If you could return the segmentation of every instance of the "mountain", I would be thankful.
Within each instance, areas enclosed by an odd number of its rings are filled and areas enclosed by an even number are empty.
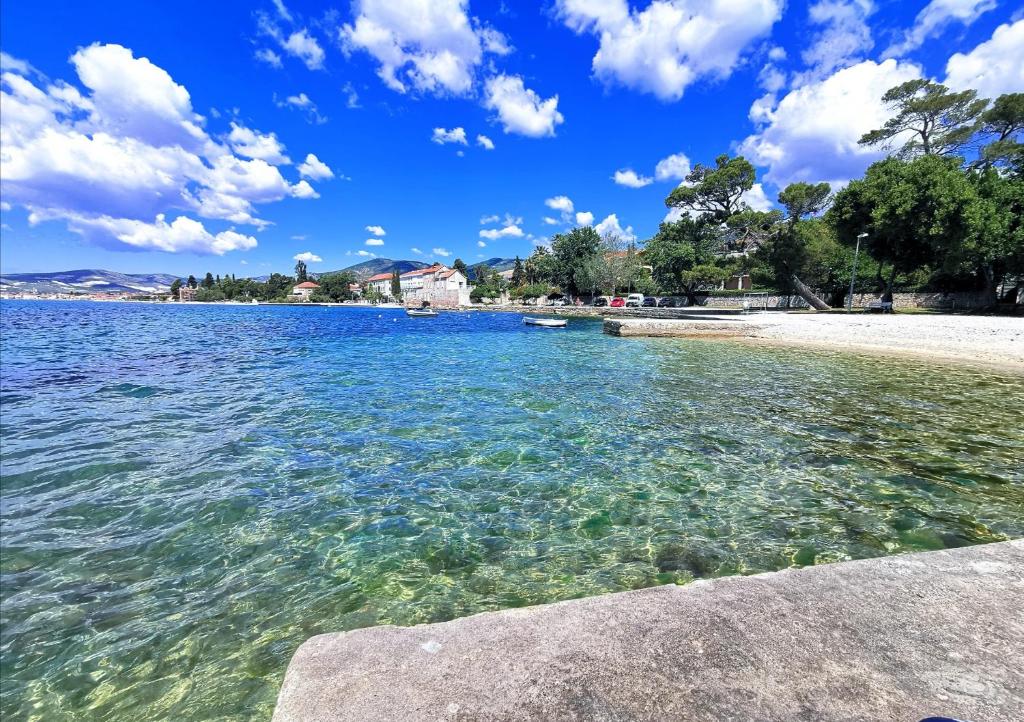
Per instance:
[[[334,273],[351,272],[359,281],[363,281],[371,276],[382,273],[393,273],[396,269],[400,274],[409,271],[428,267],[430,264],[418,261],[406,260],[394,260],[386,258],[374,258],[336,271],[320,272],[315,275],[322,276]]]
[[[515,259],[511,258],[494,257],[478,263],[474,264],[468,266],[470,278],[472,281],[476,276],[476,271],[481,265],[485,265],[493,271],[503,271],[510,270],[514,267]]]
[[[17,273],[0,275],[0,289],[10,292],[15,291],[34,293],[95,293],[100,292],[146,294],[168,291],[170,284],[178,277],[167,274],[129,274],[97,269],[84,269],[60,272],[42,273]]]

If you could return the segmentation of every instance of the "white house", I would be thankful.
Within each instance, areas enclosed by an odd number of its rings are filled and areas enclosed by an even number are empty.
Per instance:
[[[401,274],[400,281],[402,296],[406,304],[415,305],[426,301],[435,306],[447,306],[452,307],[469,304],[469,284],[465,276],[460,272],[440,264],[435,264],[429,267]]]
[[[369,277],[366,282],[366,292],[375,291],[388,300],[392,300],[391,285],[392,273],[381,273]]]
[[[305,281],[293,287],[291,295],[294,298],[304,300],[308,300],[314,291],[320,287],[317,283],[310,281]]]

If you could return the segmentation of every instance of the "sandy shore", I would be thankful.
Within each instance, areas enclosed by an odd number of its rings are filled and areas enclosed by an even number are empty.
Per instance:
[[[765,313],[696,321],[678,320],[651,321],[652,327],[646,330],[644,319],[614,321],[620,327],[608,331],[626,336],[657,336],[708,337],[719,335],[748,342],[793,345],[832,350],[883,354],[889,356],[907,356],[979,366],[1024,374],[1024,318],[1008,317],[908,314],[881,315],[804,314]],[[719,334],[714,331],[723,325],[729,329]]]

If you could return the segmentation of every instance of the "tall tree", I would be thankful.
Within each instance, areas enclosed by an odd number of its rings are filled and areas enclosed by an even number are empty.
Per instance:
[[[667,292],[685,294],[691,304],[696,304],[698,291],[713,289],[729,277],[729,272],[716,264],[716,252],[721,244],[718,227],[709,219],[693,219],[684,215],[678,222],[660,224],[658,232],[645,245],[644,258],[651,265],[654,279],[658,286]]]
[[[774,241],[774,253],[770,253],[773,262],[796,291],[807,303],[817,310],[826,310],[830,307],[821,299],[800,279],[799,275],[807,262],[806,243],[805,236],[798,232],[798,226],[807,216],[821,212],[828,203],[831,189],[828,183],[811,184],[803,182],[789,184],[779,195],[778,200],[786,209],[788,218],[784,226],[780,227]]]
[[[456,258],[453,264],[452,268],[460,273],[468,279],[469,275],[468,267],[464,261],[460,258]]]
[[[1015,93],[1001,95],[982,116],[981,135],[991,140],[981,148],[981,162],[983,166],[1006,163],[1016,168],[1018,174],[1024,174],[1024,143],[1021,138],[1024,133],[1024,93]]]
[[[716,157],[714,168],[697,164],[686,177],[686,183],[677,187],[666,199],[667,206],[704,215],[710,215],[715,221],[723,222],[732,215],[745,207],[741,196],[752,187],[756,176],[754,166],[741,156],[732,158],[725,154]]]
[[[198,284],[197,280],[195,276],[190,274],[187,280],[187,284],[190,288],[195,289],[197,288]]]
[[[879,145],[888,150],[897,139],[909,137],[897,154],[904,159],[921,155],[957,155],[979,129],[980,119],[988,104],[987,100],[977,98],[977,92],[971,89],[954,94],[946,86],[927,80],[917,78],[890,89],[882,96],[882,100],[895,115],[880,128],[864,134],[858,142],[863,145]]]
[[[181,279],[176,278],[170,285],[170,294],[172,298],[177,298],[181,287],[182,283]]]
[[[511,278],[511,283],[513,287],[520,288],[525,285],[526,277],[523,263],[517,254],[514,260],[513,272]]]
[[[534,251],[524,264],[524,270],[529,284],[556,283],[557,262],[553,255],[543,246],[537,246]]]
[[[400,275],[397,269],[394,269],[392,275],[390,285],[391,296],[396,300],[401,300],[401,282]]]
[[[207,272],[201,284],[203,288],[208,289],[212,289],[214,286],[214,280],[213,275],[209,272]]]
[[[298,260],[295,265],[295,271],[297,283],[301,283],[307,281],[308,279],[307,267],[304,261]]]
[[[581,291],[588,288],[585,266],[598,253],[601,246],[601,237],[591,226],[574,228],[568,233],[555,235],[551,241],[552,252],[557,262],[556,271],[556,278],[563,291],[577,297]]]

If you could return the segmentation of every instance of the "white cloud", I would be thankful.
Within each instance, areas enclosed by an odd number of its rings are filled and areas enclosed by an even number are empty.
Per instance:
[[[769,59],[773,61],[778,62],[786,59],[787,55],[785,49],[779,46],[775,46],[770,49],[768,55]]]
[[[514,133],[530,137],[555,136],[555,127],[564,121],[562,114],[557,110],[558,96],[556,95],[544,100],[534,91],[525,87],[522,78],[518,76],[498,75],[488,79],[485,86],[484,108],[496,111],[505,133]]]
[[[566,196],[563,195],[545,199],[545,205],[550,208],[565,213],[572,213],[574,209],[574,205],[571,199]]]
[[[346,82],[341,89],[346,96],[346,107],[350,109],[357,109],[362,107],[359,102],[359,96],[351,82]]]
[[[499,229],[480,229],[479,236],[493,241],[501,238],[510,237],[521,237],[525,234],[518,225],[512,224],[508,224]]]
[[[261,48],[256,51],[254,55],[256,59],[269,65],[275,68],[281,68],[283,64],[282,61],[281,56],[268,48]]]
[[[299,253],[293,256],[293,260],[300,261],[307,263],[317,263],[322,262],[322,258],[319,256],[309,251]]]
[[[313,124],[323,124],[327,122],[328,118],[320,114],[318,107],[303,91],[296,95],[288,96],[284,101],[278,101],[275,93],[275,104],[279,107],[296,109],[301,111],[307,116],[307,121]]]
[[[376,257],[377,254],[361,249],[357,251],[356,250],[355,255],[363,257]]]
[[[689,158],[683,153],[676,153],[668,156],[657,163],[655,170],[655,178],[660,181],[677,180],[682,180],[688,175],[691,169],[691,164]]]
[[[295,197],[301,199],[312,199],[319,198],[319,195],[308,182],[304,180],[300,180],[297,184],[291,186],[291,194]]]
[[[633,169],[619,169],[614,174],[613,179],[616,184],[632,188],[641,188],[651,184],[654,180],[649,177],[638,175]]]
[[[338,35],[346,51],[364,50],[379,62],[378,75],[392,90],[405,94],[411,85],[414,89],[439,95],[467,95],[473,87],[477,67],[483,62],[485,52],[503,55],[510,51],[502,35],[467,14],[467,0],[356,0],[353,4],[354,23],[342,25]]]
[[[547,225],[556,225],[559,223],[558,219],[553,218],[549,216],[546,216],[542,218],[543,223]]]
[[[293,22],[293,19],[283,2],[283,0],[273,0],[274,6],[281,18],[289,22]]]
[[[309,70],[322,69],[325,55],[324,51],[315,38],[311,36],[307,30],[303,28],[290,34],[282,44],[283,49],[304,62]]]
[[[417,255],[424,255],[422,250],[418,248],[414,247],[413,247],[409,250],[413,253]]]
[[[965,26],[971,25],[983,14],[997,8],[997,0],[933,0],[916,16],[914,25],[904,33],[902,41],[895,43],[885,51],[883,58],[900,57],[919,47],[929,38],[939,36],[950,24],[959,23]]]
[[[488,137],[479,133],[476,138],[477,145],[481,146],[487,150],[493,150],[495,146],[492,140]]]
[[[448,130],[442,127],[438,127],[433,129],[431,141],[440,145],[451,143],[456,144],[467,145],[467,138],[464,128],[458,127]]]
[[[746,138],[740,146],[740,152],[757,165],[767,167],[766,181],[781,188],[795,181],[817,182],[826,181],[838,186],[861,174],[869,164],[885,156],[885,150],[858,145],[858,139],[868,131],[882,126],[891,114],[880,99],[888,89],[921,75],[921,69],[917,65],[888,60],[881,63],[866,61],[838,71],[822,81],[807,84],[791,91],[779,101],[776,107],[763,111],[764,122],[756,133]]]
[[[12,208],[11,204],[5,201],[0,201],[0,211],[10,211]]]
[[[77,51],[71,59],[86,93],[61,80],[40,88],[8,62],[0,84],[0,146],[0,183],[5,201],[26,207],[33,221],[65,220],[70,229],[113,248],[152,248],[160,250],[218,253],[255,246],[255,240],[231,229],[217,233],[182,215],[169,224],[161,215],[174,209],[192,211],[205,218],[264,227],[268,223],[256,217],[255,205],[277,201],[297,193],[274,164],[287,162],[283,147],[273,133],[263,135],[235,123],[225,143],[211,137],[202,129],[203,118],[194,112],[188,91],[163,70],[121,46],[95,44]]]
[[[365,240],[365,245],[370,246],[384,246],[384,241],[379,238],[371,238]]]
[[[437,256],[444,257],[448,257],[452,254],[448,250],[443,248],[436,247],[432,249],[432,253]]]
[[[990,39],[978,45],[971,52],[954,54],[947,63],[945,85],[957,90],[977,89],[979,96],[994,99],[1003,94],[1024,91],[1024,19],[1014,23],[998,26]]]
[[[594,217],[593,213],[586,211],[588,212],[577,212],[575,215],[575,221],[578,226],[589,226],[593,223]]]
[[[874,42],[867,19],[875,10],[874,0],[820,0],[809,6],[808,12],[811,24],[823,27],[814,37],[813,41],[800,55],[809,70],[794,81],[797,86],[826,77],[838,69],[860,61],[873,46]],[[771,88],[772,80],[769,73],[764,88],[775,93],[782,86]]]
[[[618,238],[623,241],[629,243],[636,240],[636,235],[631,225],[623,229],[615,213],[609,215],[593,228],[601,237],[612,236]]]
[[[318,159],[316,155],[309,153],[306,157],[304,162],[297,166],[301,176],[315,180],[323,180],[333,178],[335,173],[324,163]]]
[[[307,235],[294,235],[290,236],[291,240],[295,240],[300,241],[305,240],[307,239]]]
[[[478,241],[477,243],[478,247],[482,248],[486,247],[486,243],[483,241]]]
[[[774,204],[767,196],[761,183],[754,183],[750,189],[746,191],[741,195],[740,200],[752,209],[758,211],[768,211],[774,208]]]
[[[483,225],[494,223],[498,223],[501,219],[501,217],[497,215],[489,215],[480,217],[480,224]]]
[[[557,0],[558,13],[567,26],[577,33],[589,32],[598,37],[600,45],[592,64],[595,75],[606,83],[616,82],[630,88],[652,93],[663,100],[679,100],[690,84],[702,78],[720,79],[728,77],[740,61],[740,55],[754,40],[767,34],[781,16],[783,0],[709,0],[703,3],[692,0],[655,0],[642,10],[631,10],[626,0],[605,0],[598,2],[583,0]]]
[[[285,147],[279,141],[274,133],[262,134],[232,122],[228,140],[235,153],[245,157],[262,160],[272,165],[291,164],[290,160],[284,153]]]
[[[378,225],[369,225],[365,227],[366,231],[376,236],[381,237],[386,235],[386,231],[382,226]]]

